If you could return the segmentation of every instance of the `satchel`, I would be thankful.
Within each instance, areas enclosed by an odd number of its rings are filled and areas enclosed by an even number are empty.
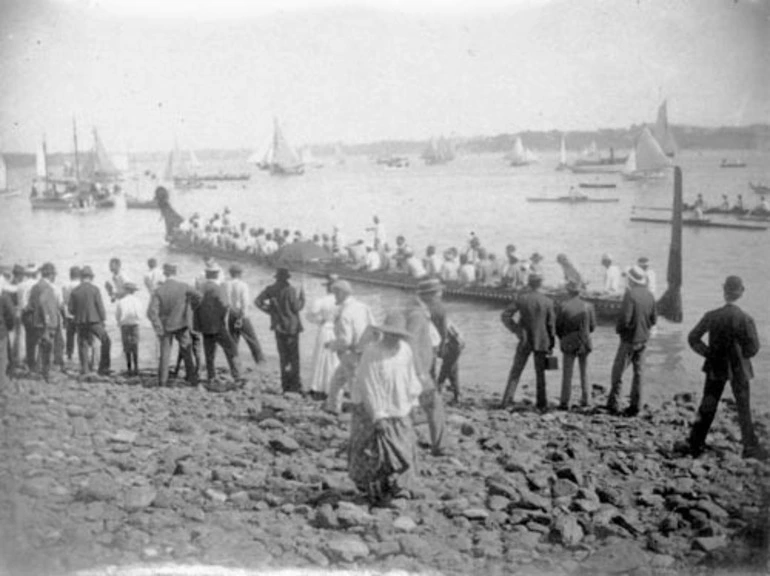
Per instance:
[[[545,370],[549,371],[554,370],[558,370],[559,366],[558,357],[553,355],[548,355],[545,359]]]

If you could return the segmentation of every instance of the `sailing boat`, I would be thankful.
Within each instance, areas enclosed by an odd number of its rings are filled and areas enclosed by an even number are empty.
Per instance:
[[[562,171],[568,168],[567,161],[566,142],[566,138],[564,134],[562,134],[560,148],[560,158],[559,163],[556,168],[557,171]]]
[[[671,166],[671,161],[666,155],[658,142],[646,126],[637,138],[635,147],[628,157],[622,173],[625,180],[647,180],[664,178],[666,174],[666,169]]]
[[[191,149],[187,149],[186,154],[182,152],[176,139],[175,140],[173,149],[169,154],[164,174],[165,181],[173,182],[174,187],[178,189],[195,189],[202,188],[204,184],[197,176],[195,170],[201,165],[194,153]]]
[[[582,152],[581,157],[575,160],[573,172],[584,173],[603,172],[617,172],[621,170],[623,165],[626,161],[627,157],[616,156],[612,147],[609,149],[609,156],[605,157],[601,156],[595,141],[592,141],[591,145]],[[598,170],[591,170],[591,168],[598,168]]]
[[[272,176],[283,176],[302,175],[304,172],[304,164],[296,152],[289,144],[282,132],[277,118],[274,118],[274,130],[272,140],[261,161],[257,163],[258,169],[269,171]],[[253,160],[255,155],[249,159]]]
[[[303,165],[307,167],[314,168],[321,168],[325,165],[323,162],[315,158],[313,154],[310,146],[306,146],[301,149],[299,153],[299,157]]]
[[[455,151],[454,146],[451,140],[447,139],[442,136],[437,139],[432,137],[421,156],[427,165],[445,164],[455,159]]]
[[[0,198],[4,198],[14,196],[20,194],[20,190],[13,188],[9,188],[7,178],[7,166],[3,155],[0,152]]]
[[[93,147],[86,157],[80,176],[94,182],[112,182],[120,178],[121,172],[114,164],[98,135],[95,126],[92,131],[93,135]]]
[[[667,114],[667,102],[665,99],[658,109],[658,113],[655,125],[653,129],[653,135],[660,145],[664,153],[669,157],[674,157],[678,150],[678,147],[668,123]]]
[[[505,157],[509,162],[510,166],[516,167],[528,165],[539,160],[536,154],[524,146],[523,142],[520,136],[517,136],[514,146],[514,148],[512,152]]]

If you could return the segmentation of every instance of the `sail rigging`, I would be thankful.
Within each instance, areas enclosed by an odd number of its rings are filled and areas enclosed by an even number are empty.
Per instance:
[[[269,156],[268,166],[271,174],[276,175],[297,175],[302,174],[304,170],[302,161],[294,150],[289,144],[281,129],[277,118],[274,118],[274,129],[272,147],[268,152]]]
[[[36,153],[36,177],[41,178],[48,179],[47,161],[47,157],[46,144],[44,137],[40,142],[37,148]]]
[[[632,150],[633,158],[629,155],[623,170],[623,176],[627,179],[639,179],[660,178],[665,176],[664,170],[671,166],[671,160],[666,156],[657,140],[653,136],[649,128],[645,127],[637,138],[635,148]]]
[[[667,112],[667,102],[665,99],[658,109],[658,113],[655,125],[653,129],[653,135],[666,155],[672,158],[677,153],[678,147],[668,123]]]
[[[8,188],[7,181],[7,166],[4,157],[2,153],[0,153],[0,191],[4,191]]]
[[[511,166],[523,166],[528,165],[539,160],[536,154],[524,146],[521,136],[517,136],[515,141],[513,150],[508,154],[506,158],[509,162]]]
[[[120,170],[117,169],[105,148],[98,134],[96,128],[93,128],[93,146],[84,161],[81,176],[85,178],[98,180],[116,178],[120,175]]]

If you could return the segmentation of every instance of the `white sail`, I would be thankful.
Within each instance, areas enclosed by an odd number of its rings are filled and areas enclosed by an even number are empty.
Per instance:
[[[525,149],[525,153],[524,155],[527,162],[534,163],[539,162],[539,156],[532,150],[528,148]]]
[[[289,144],[280,128],[277,118],[274,121],[274,130],[272,151],[271,164],[271,171],[275,173],[298,173],[302,170],[303,163]]]
[[[560,164],[562,165],[566,165],[567,163],[566,140],[565,135],[562,135],[561,139],[560,152]]]
[[[199,168],[201,165],[201,163],[197,157],[193,149],[188,148],[188,166],[191,168]]]
[[[660,145],[662,149],[667,156],[674,156],[679,150],[668,123],[667,114],[667,101],[664,100],[658,109],[658,113],[655,125],[653,129],[653,135]]]
[[[635,146],[637,171],[659,171],[671,165],[671,161],[666,155],[658,142],[653,136],[649,129],[645,127],[642,131]]]
[[[41,140],[36,151],[36,176],[40,178],[47,178],[47,169],[46,146],[45,141]]]
[[[632,148],[627,157],[626,161],[624,165],[623,172],[625,174],[631,174],[637,171],[636,152]]]
[[[598,147],[595,141],[591,141],[593,142],[581,152],[581,156],[588,159],[598,157],[599,155]]]
[[[2,154],[0,154],[0,191],[6,190],[8,188],[7,183],[7,168],[6,163]]]
[[[514,145],[513,149],[507,158],[512,166],[521,166],[526,165],[533,161],[533,155],[530,151],[526,149],[520,136],[517,136]]]

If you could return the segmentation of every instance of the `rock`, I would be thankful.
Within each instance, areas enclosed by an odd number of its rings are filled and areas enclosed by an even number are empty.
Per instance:
[[[710,553],[727,546],[727,540],[726,536],[713,536],[711,537],[705,537],[695,538],[693,542],[693,549],[702,551],[708,553]]]
[[[571,508],[576,511],[580,512],[584,512],[591,513],[595,512],[602,506],[598,501],[594,500],[582,499],[582,498],[573,501]]]
[[[91,433],[91,429],[86,419],[82,416],[78,416],[71,419],[72,428],[73,432],[72,432],[75,437],[80,437],[89,435]]]
[[[578,485],[583,484],[584,478],[579,466],[575,464],[569,464],[561,467],[556,470],[556,477],[568,480]]]
[[[578,485],[571,481],[563,478],[558,478],[552,482],[551,489],[552,497],[557,498],[565,497],[567,498],[571,498],[577,494],[579,489]]]
[[[584,538],[584,531],[576,518],[570,514],[564,514],[555,518],[551,527],[551,540],[568,547],[572,547],[578,544]]]
[[[496,494],[489,497],[487,501],[487,506],[490,510],[495,511],[505,510],[510,505],[511,501],[504,496],[496,495]]]
[[[342,527],[349,527],[367,524],[374,520],[374,517],[369,514],[366,510],[359,506],[349,502],[342,501],[338,503],[338,508],[336,513],[337,519]]]
[[[75,499],[86,502],[97,501],[108,501],[116,499],[118,495],[118,487],[114,480],[111,476],[103,475],[98,475],[89,479],[86,485],[80,488],[75,495]]]
[[[722,520],[728,518],[728,512],[716,504],[709,500],[699,500],[693,507],[704,512],[711,518],[717,520]]]
[[[551,501],[527,489],[522,489],[520,492],[520,498],[514,504],[515,507],[533,510],[544,510],[546,511],[551,509]]]
[[[267,418],[259,422],[259,427],[265,429],[284,429],[284,424],[278,420],[273,418]]]
[[[366,558],[369,554],[369,547],[361,540],[357,537],[353,536],[347,536],[343,537],[337,537],[326,544],[326,550],[330,556],[336,559],[340,559],[346,562],[352,562],[359,558]]]
[[[134,511],[146,508],[152,505],[157,495],[157,491],[153,488],[149,486],[134,486],[127,489],[124,495],[123,507],[128,511]]]
[[[70,404],[66,408],[66,413],[71,417],[81,417],[85,415],[85,408],[79,405]]]
[[[382,542],[370,545],[371,552],[378,557],[385,557],[401,553],[401,547],[398,541],[391,540],[387,540]]]
[[[471,508],[463,510],[462,515],[470,520],[486,520],[489,516],[489,512],[481,508]]]
[[[596,492],[599,498],[600,502],[610,504],[615,507],[622,508],[626,506],[626,499],[621,489],[614,486],[604,485],[596,488]]]
[[[111,442],[125,444],[133,444],[138,436],[136,432],[128,431],[130,430],[120,430],[109,436],[108,440]]]
[[[510,500],[519,500],[519,493],[516,487],[504,477],[499,475],[487,477],[485,482],[489,495],[499,495],[507,498]]]
[[[326,503],[321,505],[316,511],[314,519],[315,525],[320,528],[329,529],[335,529],[339,527],[339,522],[336,514],[330,504]]]
[[[411,517],[407,516],[400,516],[393,522],[393,526],[396,530],[406,532],[410,532],[417,528],[417,524]]]
[[[498,461],[504,468],[507,472],[521,472],[525,474],[533,472],[541,463],[540,458],[530,452],[518,451],[505,451],[499,456]]]
[[[634,542],[623,540],[612,540],[607,542],[606,546],[597,551],[581,563],[582,570],[587,573],[622,574],[647,566],[648,562],[647,554]]]
[[[282,435],[270,441],[270,445],[275,451],[286,454],[291,454],[301,449],[299,444],[293,437],[286,435]]]
[[[463,423],[460,428],[461,434],[467,437],[473,436],[476,432],[476,430],[473,425],[472,425],[468,423]]]
[[[211,488],[207,488],[204,492],[204,495],[210,500],[216,503],[223,503],[227,501],[228,497],[227,495],[221,492]]]
[[[655,568],[665,569],[670,567],[676,562],[675,558],[669,555],[663,554],[656,554],[651,557],[650,562],[650,567]]]

